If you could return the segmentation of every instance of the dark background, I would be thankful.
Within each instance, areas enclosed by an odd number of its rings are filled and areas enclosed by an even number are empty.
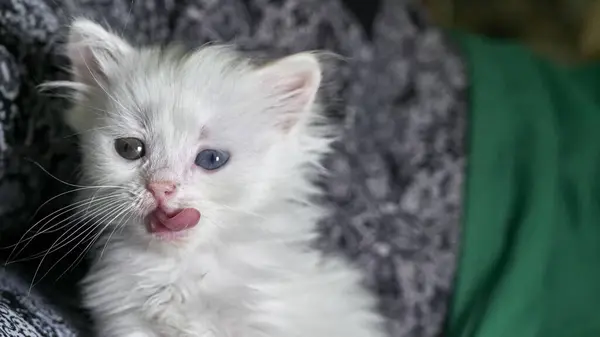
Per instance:
[[[343,1],[360,21],[369,35],[370,35],[373,22],[376,11],[377,12],[380,5],[380,0],[343,0]]]

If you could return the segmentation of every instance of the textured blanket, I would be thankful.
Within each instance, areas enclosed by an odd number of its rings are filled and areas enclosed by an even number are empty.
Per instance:
[[[71,194],[59,195],[35,213],[39,206],[51,198],[73,189],[66,184],[75,182],[74,174],[78,161],[73,137],[61,123],[60,114],[69,103],[64,98],[40,94],[36,86],[45,81],[65,78],[66,60],[59,55],[66,26],[73,16],[84,15],[104,23],[139,44],[158,43],[178,40],[197,46],[209,41],[233,42],[245,50],[267,52],[275,55],[303,50],[326,49],[342,55],[346,60],[329,74],[325,91],[330,99],[329,112],[345,125],[345,134],[326,164],[334,174],[319,182],[332,215],[323,221],[319,247],[327,253],[342,254],[362,269],[367,286],[380,298],[380,311],[386,318],[390,337],[431,337],[443,334],[443,324],[451,293],[460,231],[461,195],[465,157],[464,140],[466,114],[463,96],[465,78],[460,60],[435,29],[429,27],[418,9],[404,0],[383,0],[372,31],[369,35],[340,1],[332,0],[2,0],[0,6],[0,240],[4,247],[13,243],[34,223],[34,214],[48,214],[69,202]],[[44,257],[34,255],[48,249],[61,232],[39,235],[16,259],[33,255],[32,259],[0,271],[0,336],[90,336],[86,318],[77,307],[76,281],[85,270],[85,263],[78,263],[82,249],[75,244]],[[10,249],[4,249],[0,255],[7,260]]]

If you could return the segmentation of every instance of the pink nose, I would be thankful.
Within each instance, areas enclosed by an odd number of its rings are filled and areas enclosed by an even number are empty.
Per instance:
[[[168,199],[175,193],[176,189],[176,184],[171,181],[159,181],[157,182],[151,182],[147,184],[147,188],[157,201],[163,201]]]

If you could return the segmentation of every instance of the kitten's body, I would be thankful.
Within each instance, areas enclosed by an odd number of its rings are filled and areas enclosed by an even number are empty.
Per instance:
[[[357,275],[339,261],[330,258],[326,263],[315,253],[305,249],[303,244],[292,246],[258,237],[247,231],[225,245],[221,244],[190,252],[169,255],[139,246],[132,247],[128,241],[113,241],[93,269],[85,285],[87,302],[95,313],[101,336],[129,336],[133,330],[143,332],[140,336],[242,336],[246,337],[285,336],[362,336],[378,336],[368,323],[372,318],[368,312],[356,309],[370,307],[371,301],[359,287]],[[282,214],[265,221],[233,225],[239,228],[288,225],[305,226],[302,219],[290,220],[289,216]],[[283,234],[281,240],[287,240]]]
[[[89,21],[79,21],[73,25],[68,52],[73,64],[77,104],[67,115],[68,123],[80,132],[84,159],[83,184],[105,187],[84,190],[82,198],[88,200],[92,221],[104,230],[104,240],[98,244],[96,260],[83,286],[86,303],[93,312],[100,337],[174,337],[178,336],[229,337],[381,337],[379,317],[373,312],[374,300],[361,286],[358,273],[336,257],[324,257],[311,247],[321,210],[308,201],[314,190],[310,183],[321,156],[329,150],[328,128],[320,124],[314,98],[320,82],[320,69],[313,55],[305,54],[295,55],[262,67],[253,66],[227,49],[213,46],[183,57],[168,51],[134,48]],[[190,228],[160,231],[150,216],[163,210],[174,214],[191,209],[201,212]],[[232,157],[222,169],[210,171],[200,169],[196,154],[204,149],[226,150]],[[144,152],[132,160],[125,160],[116,152],[115,138],[132,137],[143,142]],[[159,198],[148,185],[166,182],[173,188]]]

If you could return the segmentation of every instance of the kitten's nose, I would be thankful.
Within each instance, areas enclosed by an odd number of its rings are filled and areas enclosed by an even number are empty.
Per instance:
[[[176,190],[176,184],[170,181],[159,181],[157,182],[151,182],[147,184],[147,188],[157,201],[161,202],[168,199],[173,195]]]

